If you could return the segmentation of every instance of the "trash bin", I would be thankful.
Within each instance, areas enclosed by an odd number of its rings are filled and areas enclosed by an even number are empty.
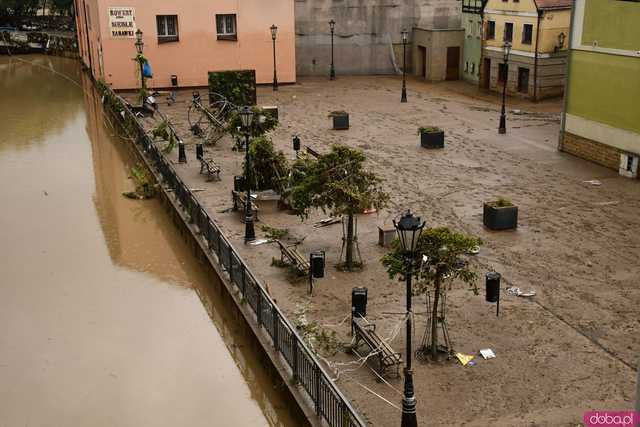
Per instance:
[[[501,275],[496,272],[487,272],[485,278],[486,276],[486,301],[492,303],[498,303],[500,296],[500,285]]]

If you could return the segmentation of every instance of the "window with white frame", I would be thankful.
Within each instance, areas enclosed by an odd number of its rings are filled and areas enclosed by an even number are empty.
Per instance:
[[[236,14],[216,14],[216,24],[217,38],[223,40],[237,40]]]
[[[158,42],[160,43],[177,41],[179,40],[178,33],[178,22],[177,15],[156,15],[157,26]]]

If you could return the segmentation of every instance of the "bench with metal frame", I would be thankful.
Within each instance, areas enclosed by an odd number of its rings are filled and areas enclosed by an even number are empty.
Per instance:
[[[279,240],[275,240],[278,245],[281,252],[281,261],[289,264],[297,270],[301,274],[308,275],[310,270],[310,265],[309,261],[298,252],[295,245],[285,245]]]
[[[363,342],[370,350],[368,354],[375,352],[374,356],[378,361],[380,375],[384,376],[389,368],[395,367],[395,372],[396,378],[400,376],[399,368],[402,363],[401,353],[394,351],[375,331],[376,327],[374,323],[370,323],[366,318],[360,317],[354,317],[352,321],[352,325],[354,336],[354,342],[351,348],[354,353],[360,357],[367,357],[358,353],[358,348]]]
[[[245,218],[244,214],[246,211],[246,193],[232,190],[233,210],[242,212],[241,221],[245,223]],[[254,221],[259,221],[258,216],[258,207],[254,201],[251,202],[252,213]]]
[[[201,164],[200,169],[200,174],[207,173],[208,180],[212,180],[214,177],[218,180],[220,180],[220,176],[221,168],[215,162],[212,158],[199,158]]]

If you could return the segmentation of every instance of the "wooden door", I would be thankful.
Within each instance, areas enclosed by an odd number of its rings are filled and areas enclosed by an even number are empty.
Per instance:
[[[426,47],[422,46],[419,46],[420,58],[420,69],[419,67],[421,77],[426,78],[427,76],[427,52]]]
[[[482,73],[482,87],[487,89],[490,87],[491,67],[491,60],[488,58],[484,58]]]
[[[447,59],[446,80],[458,80],[459,76],[460,54],[460,47],[447,47]]]
[[[518,91],[522,93],[528,93],[529,83],[529,69],[520,67],[518,71]]]

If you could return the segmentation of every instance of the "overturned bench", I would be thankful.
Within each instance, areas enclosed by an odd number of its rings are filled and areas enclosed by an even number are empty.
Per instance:
[[[366,318],[360,317],[354,317],[352,321],[352,326],[354,333],[354,342],[351,349],[355,354],[362,358],[367,356],[373,353],[373,357],[378,360],[379,374],[384,377],[388,369],[395,367],[395,376],[399,378],[399,368],[402,363],[402,358],[400,353],[393,350],[375,331],[376,328],[374,323],[370,323]],[[370,349],[367,354],[362,355],[357,351],[362,344],[366,345]]]
[[[277,243],[281,252],[281,261],[285,263],[289,264],[293,267],[302,275],[308,275],[310,268],[310,264],[308,260],[299,253],[294,245],[287,246],[283,244],[280,240],[276,240]]]
[[[233,211],[240,211],[244,214],[241,217],[241,221],[244,222],[245,221],[244,212],[246,212],[246,194],[232,189]],[[251,201],[250,204],[254,221],[258,221],[258,209],[257,204],[253,201]]]
[[[214,177],[218,180],[220,180],[220,175],[221,169],[215,162],[212,158],[201,158],[199,159],[201,164],[200,169],[200,174],[206,173],[208,181],[215,179]]]

